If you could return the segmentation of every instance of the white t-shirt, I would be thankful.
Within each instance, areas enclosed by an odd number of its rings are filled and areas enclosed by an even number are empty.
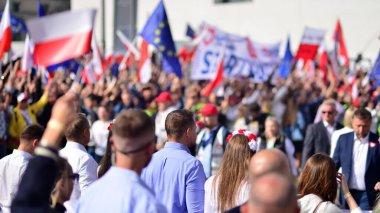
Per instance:
[[[32,157],[32,155],[26,152],[18,150],[13,150],[13,153],[5,157],[0,160],[0,207],[4,213],[10,212],[10,207],[12,199],[14,198],[17,192],[19,184],[29,161]]]
[[[107,145],[107,141],[109,133],[108,126],[109,126],[111,121],[106,121],[106,122],[99,120],[98,120],[93,123],[93,124],[90,131],[91,131],[91,142],[94,146],[95,144],[95,153],[100,156],[103,156],[105,153]]]
[[[205,194],[204,213],[214,213],[218,212],[217,209],[217,203],[216,196],[214,195],[218,194],[218,178],[216,181],[215,186],[215,192],[213,186],[213,180],[214,182],[215,175],[207,179],[205,183]],[[247,182],[244,183],[243,182],[239,190],[238,197],[236,198],[235,205],[233,206],[238,206],[246,202],[249,198],[249,194],[250,188]]]

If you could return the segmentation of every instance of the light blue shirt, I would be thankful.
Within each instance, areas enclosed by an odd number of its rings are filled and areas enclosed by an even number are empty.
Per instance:
[[[201,162],[191,155],[189,149],[185,146],[179,143],[173,142],[166,142],[164,148],[158,152],[154,154],[149,166],[143,170],[141,177],[154,191],[158,199],[164,204],[168,211],[172,213],[193,212],[204,212],[204,185],[206,178]]]
[[[166,212],[165,207],[157,201],[150,189],[145,185],[136,172],[126,169],[115,167],[111,167],[107,173],[100,179],[94,183],[84,192],[77,205],[76,212],[89,212],[96,213],[113,212],[117,213],[126,212],[133,212],[137,213],[144,212],[149,212],[153,213],[162,212]]]

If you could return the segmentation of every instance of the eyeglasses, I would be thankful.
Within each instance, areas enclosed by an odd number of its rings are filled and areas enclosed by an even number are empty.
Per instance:
[[[322,111],[322,114],[326,114],[331,115],[335,113],[332,111]]]
[[[75,173],[73,173],[73,174],[66,177],[68,179],[70,179],[74,181],[78,181],[79,179],[79,174]]]

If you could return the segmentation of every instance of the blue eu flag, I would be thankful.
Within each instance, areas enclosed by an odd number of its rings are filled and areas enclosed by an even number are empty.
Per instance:
[[[287,43],[287,44],[284,57],[282,61],[279,66],[278,71],[279,76],[284,79],[287,79],[291,71],[291,63],[293,59],[293,56],[291,52],[290,45],[290,39],[288,36]]]
[[[161,0],[153,13],[149,18],[140,35],[149,43],[153,45],[162,53],[163,59],[163,70],[169,72],[174,72],[180,79],[182,76],[181,66],[177,56],[175,47],[171,32],[169,23],[163,2]]]
[[[370,73],[369,78],[375,82],[377,87],[379,87],[380,85],[380,51],[374,65],[373,66]]]
[[[28,31],[25,23],[21,18],[11,15],[11,29],[12,33],[16,33],[14,34],[21,33],[27,33],[27,31]],[[2,17],[3,13],[1,10],[0,15],[0,20]]]

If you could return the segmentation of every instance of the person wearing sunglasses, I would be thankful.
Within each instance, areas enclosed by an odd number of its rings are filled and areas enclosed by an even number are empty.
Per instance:
[[[306,133],[302,155],[302,169],[306,162],[310,157],[316,153],[322,153],[328,155],[330,154],[331,144],[331,139],[332,133],[336,130],[343,128],[343,125],[336,121],[336,104],[334,99],[328,99],[322,103],[321,110],[322,108],[322,121],[318,122],[319,123],[309,125]]]
[[[63,204],[68,200],[70,199],[71,194],[73,190],[73,186],[75,181],[78,181],[79,177],[79,174],[74,174],[72,168],[66,159],[60,158],[59,159],[58,177],[55,179],[57,180],[55,184],[54,188],[51,194],[51,207],[52,213],[63,213],[67,210],[66,209]]]

